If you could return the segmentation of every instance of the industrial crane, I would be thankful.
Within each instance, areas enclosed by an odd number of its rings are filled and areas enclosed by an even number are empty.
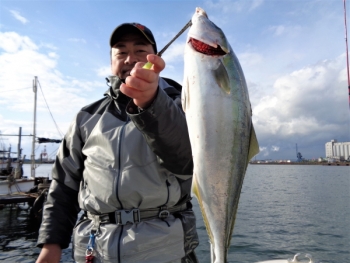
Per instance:
[[[303,161],[303,157],[299,151],[298,153],[298,145],[296,142],[295,146],[297,155],[297,160],[298,164],[299,162]]]
[[[299,151],[298,153],[298,148],[296,143],[296,152],[297,162],[302,162],[302,155]]]

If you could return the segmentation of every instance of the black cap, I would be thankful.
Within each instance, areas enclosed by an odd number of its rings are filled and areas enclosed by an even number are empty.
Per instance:
[[[157,53],[157,48],[155,40],[153,35],[151,31],[145,26],[141,24],[137,23],[124,23],[115,28],[115,29],[112,33],[110,39],[110,47],[112,47],[117,41],[117,40],[125,34],[131,32],[136,29],[143,34],[143,35],[149,42],[153,47],[155,53]]]

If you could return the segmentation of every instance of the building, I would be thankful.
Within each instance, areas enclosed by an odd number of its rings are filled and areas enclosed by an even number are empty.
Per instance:
[[[331,140],[331,141],[326,143],[325,146],[326,158],[336,160],[346,160],[350,159],[350,142],[337,142],[337,140]]]

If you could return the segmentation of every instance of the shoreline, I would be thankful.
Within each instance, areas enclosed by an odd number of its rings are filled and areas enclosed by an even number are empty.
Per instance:
[[[350,166],[350,163],[346,162],[342,163],[310,163],[304,162],[299,163],[293,162],[289,163],[285,162],[277,163],[277,162],[259,163],[255,162],[251,162],[248,164],[257,165],[314,165],[331,166]]]

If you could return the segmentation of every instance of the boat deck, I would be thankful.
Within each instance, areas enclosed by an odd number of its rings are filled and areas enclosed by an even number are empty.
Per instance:
[[[34,202],[35,200],[38,196],[38,194],[34,193],[27,194],[25,193],[14,193],[16,194],[0,195],[0,204],[13,204],[29,202]]]

